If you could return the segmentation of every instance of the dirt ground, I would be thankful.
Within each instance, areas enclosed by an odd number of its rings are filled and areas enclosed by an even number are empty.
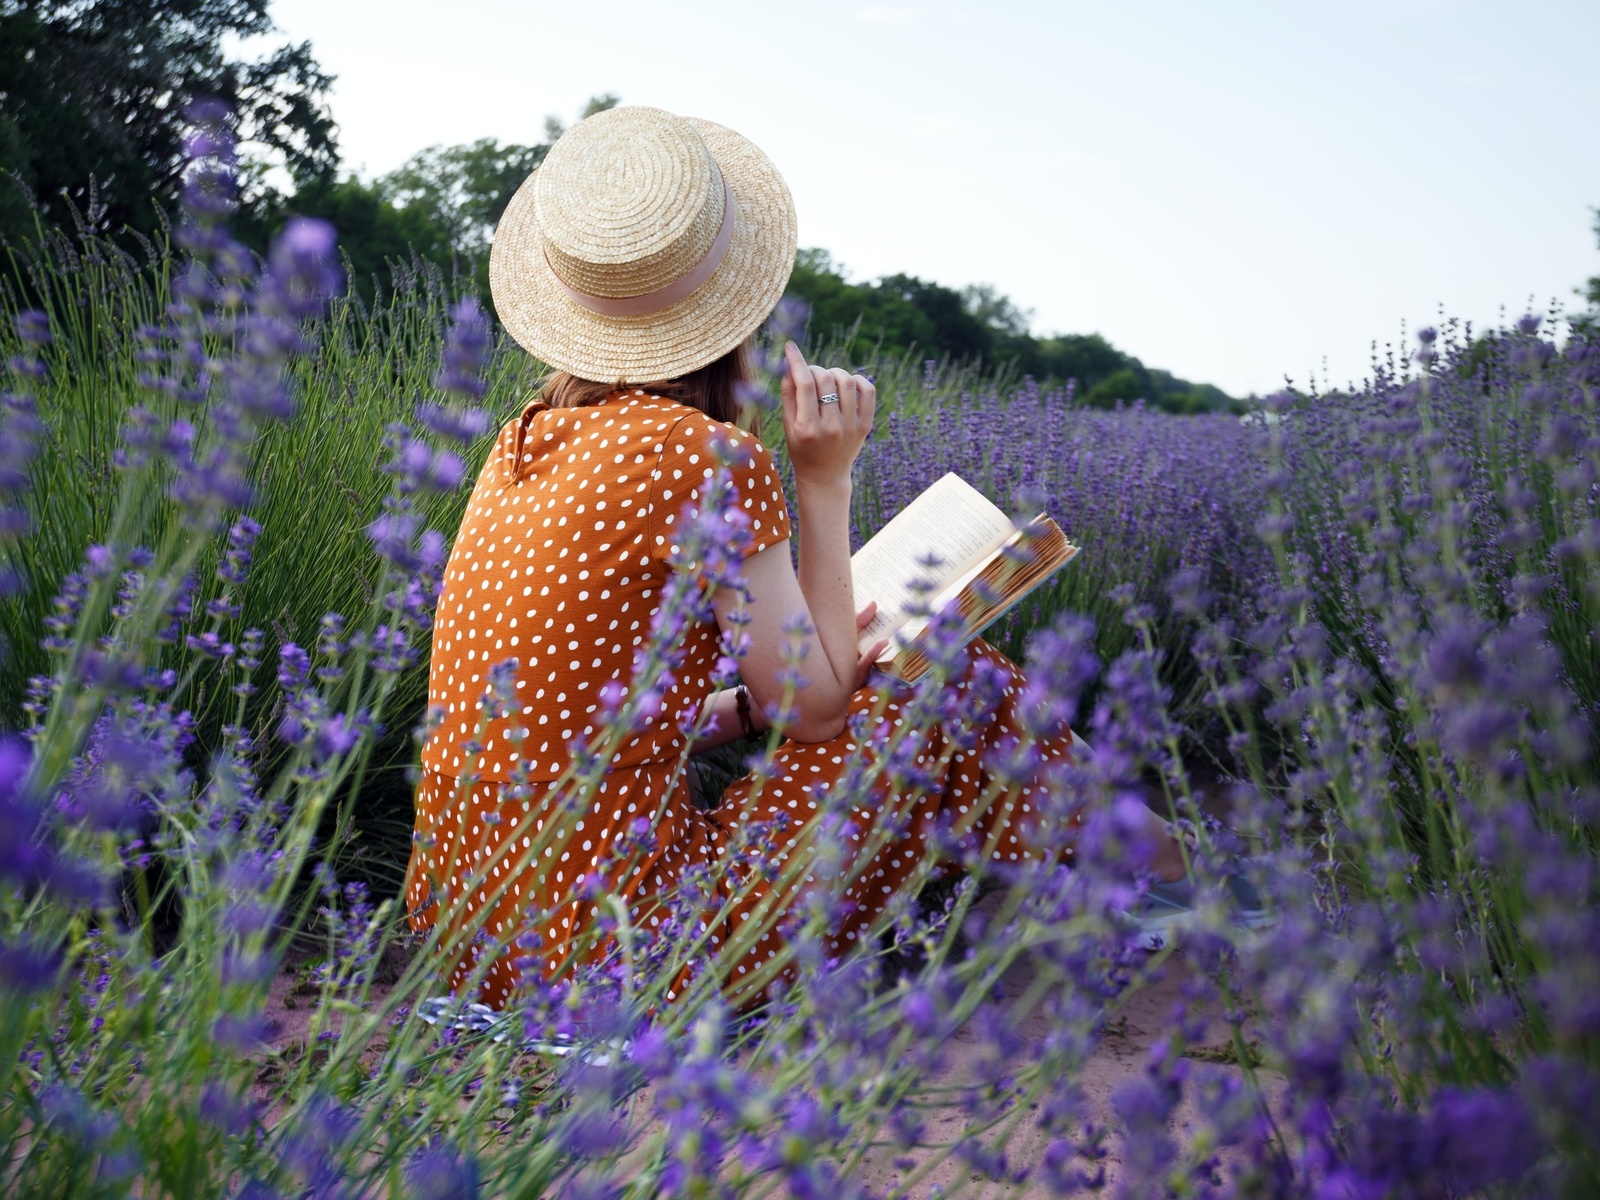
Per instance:
[[[1110,1100],[1119,1086],[1143,1074],[1148,1051],[1166,1032],[1180,997],[1181,969],[1173,969],[1120,1002],[1117,1017],[1109,1022],[1078,1078],[1098,1125],[1115,1129]],[[299,974],[291,966],[271,984],[268,1018],[276,1024],[275,1046],[295,1057],[304,1052],[315,994],[299,985]],[[1012,1197],[1044,1194],[1041,1189],[987,1180],[953,1159],[943,1162],[919,1180],[913,1194],[921,1197],[938,1185],[947,1190],[964,1183],[963,1195],[975,1197]],[[928,1161],[925,1154],[882,1151],[865,1158],[857,1180],[874,1192],[885,1192]],[[1193,1048],[1190,1056],[1226,1073],[1239,1073],[1219,1013],[1199,1011],[1190,1006],[1190,1017],[1209,1020],[1207,1043]],[[976,1078],[977,1038],[966,1028],[952,1038],[945,1068],[931,1085],[957,1085]],[[1012,1167],[1031,1161],[1045,1149],[1046,1141],[1031,1134],[1025,1122],[1006,1148]],[[957,1108],[945,1115],[929,1117],[925,1138],[931,1142],[950,1141],[959,1134],[963,1117]],[[1001,982],[1006,998],[1022,997],[1034,977],[1026,959],[1015,966]],[[1104,1141],[1106,1188],[1115,1188],[1121,1160],[1121,1141],[1113,1134]],[[1224,790],[1207,778],[1200,790],[1203,809],[1227,822],[1229,814],[1220,798]],[[1032,1035],[1042,1038],[1047,1032],[1045,1016],[1034,1012],[1020,1024],[1024,1048]],[[1186,1100],[1174,1115],[1171,1132],[1181,1143],[1195,1114]],[[980,910],[1001,900],[998,895],[977,903]],[[1153,790],[1146,802],[1159,809]]]
[[[1111,1106],[1112,1096],[1123,1083],[1143,1075],[1149,1048],[1167,1032],[1172,1012],[1180,999],[1179,972],[1169,970],[1156,982],[1137,991],[1126,1000],[1097,1043],[1078,1078],[1098,1126],[1115,1128]],[[920,1180],[914,1194],[923,1196],[933,1184],[948,1190],[964,1182],[967,1197],[1002,1197],[1047,1195],[1042,1187],[1023,1187],[989,1180],[949,1158]],[[918,1169],[918,1155],[884,1152],[870,1159],[859,1180],[876,1191],[884,1191]],[[976,1055],[976,1038],[970,1030],[961,1030],[954,1037],[948,1066],[936,1083],[959,1084]],[[1031,1133],[1025,1121],[1006,1149],[1011,1166],[1026,1164],[1043,1152],[1048,1140]],[[1195,1054],[1223,1071],[1236,1072],[1239,1068],[1216,1061],[1232,1059],[1232,1046],[1224,1044],[1224,1028],[1218,1020],[1208,1032],[1217,1044],[1195,1047]],[[943,1143],[959,1136],[963,1117],[958,1109],[928,1121],[926,1140]],[[1022,996],[1032,979],[1032,969],[1022,962],[1002,980],[1007,998]],[[1107,1137],[1103,1162],[1108,1190],[1115,1187],[1121,1160],[1119,1138]],[[1020,1023],[1024,1044],[1031,1034],[1042,1038],[1048,1031],[1045,1017],[1035,1012]],[[1176,1111],[1171,1130],[1181,1143],[1194,1114],[1187,1101]],[[1191,1017],[1200,1015],[1190,1006]]]
[[[1078,1079],[1089,1101],[1097,1124],[1112,1127],[1111,1098],[1121,1084],[1142,1074],[1148,1049],[1165,1031],[1179,996],[1178,971],[1165,971],[1161,979],[1139,990],[1122,1004],[1117,1018],[1110,1022]],[[277,1025],[273,1043],[293,1060],[305,1052],[314,993],[300,986],[300,975],[290,968],[273,981],[267,1016]],[[965,1183],[964,1196],[1005,1197],[1043,1194],[1042,1190],[985,1179],[957,1161],[947,1159],[918,1182],[913,1194],[923,1196],[936,1184],[946,1189]],[[858,1181],[875,1192],[887,1191],[926,1161],[926,1157],[884,1150],[867,1157],[858,1173]],[[956,1084],[977,1077],[972,1069],[978,1052],[978,1042],[970,1029],[957,1032],[948,1049],[947,1066],[931,1083]],[[1025,1164],[1044,1150],[1046,1141],[1030,1133],[1026,1121],[1007,1147],[1011,1165]],[[1209,1032],[1218,1045],[1198,1047],[1195,1055],[1231,1073],[1231,1048],[1223,1044],[1224,1028],[1218,1021]],[[932,1115],[927,1124],[927,1141],[949,1141],[959,1134],[963,1116],[954,1108],[946,1116]],[[1001,982],[1007,998],[1021,997],[1033,977],[1029,964],[1022,961]],[[1105,1141],[1107,1185],[1114,1187],[1120,1164],[1120,1143],[1114,1135]],[[1033,1013],[1020,1024],[1025,1047],[1031,1034],[1041,1037],[1047,1032],[1044,1017]],[[1185,1103],[1175,1115],[1172,1132],[1181,1142],[1192,1113]]]

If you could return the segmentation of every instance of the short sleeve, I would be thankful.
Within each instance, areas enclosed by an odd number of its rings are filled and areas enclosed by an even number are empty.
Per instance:
[[[691,570],[695,564],[685,560],[680,532],[699,515],[706,487],[720,465],[727,461],[731,476],[731,493],[724,493],[718,502],[733,534],[743,542],[742,555],[747,557],[787,539],[791,534],[790,518],[778,470],[769,451],[752,434],[692,411],[676,422],[664,440],[658,466],[652,476],[649,523],[651,556],[660,562]]]

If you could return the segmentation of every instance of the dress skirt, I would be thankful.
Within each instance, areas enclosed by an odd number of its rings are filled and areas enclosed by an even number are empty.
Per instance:
[[[942,717],[915,731],[902,726],[912,693],[901,683],[870,684],[854,697],[846,730],[828,743],[781,742],[763,768],[732,782],[710,812],[698,809],[675,761],[611,770],[578,805],[552,793],[550,784],[463,783],[444,773],[425,769],[416,794],[417,822],[404,892],[413,929],[421,933],[443,920],[451,990],[458,993],[476,973],[480,1001],[498,1009],[514,1003],[525,982],[555,977],[617,951],[619,926],[630,923],[633,951],[644,955],[652,934],[698,923],[709,962],[726,973],[729,996],[751,998],[792,967],[772,962],[783,948],[791,916],[830,876],[849,875],[828,891],[826,954],[844,955],[898,895],[928,880],[927,865],[936,860],[1015,862],[1042,854],[1070,855],[1068,822],[1039,827],[1050,769],[1072,761],[1073,735],[1064,727],[1025,750],[1017,708],[1026,680],[1009,659],[979,639],[968,646],[969,662],[941,699]],[[558,826],[532,861],[526,861],[550,820]],[[870,784],[845,778],[877,767],[880,776]],[[835,787],[856,794],[852,805],[829,799]],[[604,936],[580,939],[597,921]],[[900,734],[886,761],[882,749]]]

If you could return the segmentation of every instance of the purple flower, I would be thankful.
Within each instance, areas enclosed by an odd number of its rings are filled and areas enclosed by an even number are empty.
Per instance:
[[[450,450],[436,450],[425,442],[401,434],[395,454],[384,470],[398,477],[401,495],[421,490],[447,492],[455,490],[465,476],[465,466],[459,455]]]
[[[225,581],[237,585],[243,584],[252,556],[254,545],[261,532],[259,523],[248,517],[240,517],[229,530],[227,551],[218,569],[218,576]]]
[[[306,651],[293,643],[284,643],[279,650],[280,664],[277,677],[280,686],[287,690],[297,689],[304,685],[308,677],[310,669],[310,657]]]
[[[215,1019],[211,1028],[212,1040],[218,1045],[237,1054],[248,1054],[267,1044],[277,1031],[277,1024],[260,1014],[248,1015],[224,1014]]]
[[[1518,1181],[1539,1158],[1545,1142],[1523,1099],[1510,1091],[1485,1089],[1469,1091],[1443,1088],[1434,1097],[1423,1137],[1440,1174],[1452,1179],[1462,1191],[1473,1191],[1497,1184]]]
[[[630,1058],[645,1074],[647,1078],[653,1079],[667,1074],[673,1067],[673,1046],[667,1034],[658,1026],[650,1026],[636,1036],[629,1051]]]
[[[406,1195],[417,1200],[475,1200],[480,1193],[477,1166],[470,1157],[461,1155],[440,1143],[418,1150],[407,1163],[405,1171]]]
[[[14,327],[20,339],[28,346],[39,346],[48,344],[53,340],[48,314],[35,310],[27,310],[15,314],[13,318]]]
[[[347,715],[340,712],[318,727],[314,745],[314,755],[320,760],[344,755],[354,748],[360,738],[360,731],[355,728]]]
[[[198,1107],[201,1118],[222,1132],[232,1137],[241,1136],[249,1130],[257,1118],[256,1107],[235,1093],[227,1084],[213,1080],[205,1083],[201,1088]]]
[[[415,547],[419,519],[415,514],[399,509],[394,509],[379,516],[369,526],[367,532],[377,554],[402,570],[415,570],[422,564]]]
[[[63,957],[57,948],[46,946],[25,937],[8,941],[0,941],[0,990],[25,995],[51,988],[58,978]]]
[[[939,1027],[939,1016],[936,1002],[931,994],[923,988],[917,987],[907,992],[901,1003],[901,1013],[907,1024],[917,1036],[927,1038]]]
[[[186,638],[186,648],[202,656],[220,661],[231,659],[235,652],[234,644],[223,641],[216,632],[208,630],[199,635],[191,635]]]
[[[61,900],[71,903],[92,903],[102,899],[106,884],[96,863],[61,851],[51,815],[37,797],[30,794],[24,784],[31,756],[26,744],[11,738],[0,738],[0,878],[23,888],[41,887]],[[27,957],[16,958],[19,979],[26,975]],[[25,937],[13,944],[22,949],[31,944]]]
[[[433,383],[442,391],[455,393],[470,400],[477,400],[484,394],[485,386],[480,376],[489,344],[489,322],[475,299],[469,296],[461,300],[451,308],[442,368]]]
[[[490,415],[482,409],[447,406],[434,403],[423,403],[418,405],[416,412],[418,422],[437,435],[462,444],[469,444],[486,434],[493,427]]]
[[[40,441],[45,432],[45,426],[38,414],[36,403],[31,397],[5,392],[0,397],[0,491],[21,491],[29,484],[28,467],[37,455]],[[25,532],[21,514],[6,517],[8,525],[16,525],[15,534]]]
[[[292,218],[274,241],[268,255],[268,272],[263,281],[263,292],[281,312],[295,318],[304,318],[320,311],[329,297],[338,293],[343,284],[343,273],[337,255],[337,238],[333,227],[325,221],[308,218]]]
[[[1444,692],[1455,694],[1466,693],[1482,685],[1487,675],[1487,668],[1481,649],[1488,627],[1485,622],[1472,622],[1448,627],[1434,638],[1427,652],[1427,671],[1433,686]]]
[[[50,1127],[72,1139],[91,1152],[102,1149],[119,1124],[113,1113],[97,1111],[82,1091],[64,1083],[52,1083],[40,1091],[38,1105]]]

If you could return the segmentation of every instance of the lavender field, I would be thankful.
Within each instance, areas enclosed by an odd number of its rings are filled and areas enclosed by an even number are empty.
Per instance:
[[[789,973],[759,1010],[731,1011],[702,941],[705,918],[770,863],[751,829],[710,878],[685,879],[645,922],[610,909],[599,966],[560,972],[504,1014],[439,1001],[437,945],[407,933],[394,886],[405,855],[433,596],[472,473],[540,374],[476,307],[421,269],[369,307],[341,298],[333,229],[296,222],[260,264],[228,236],[233,149],[217,124],[192,144],[197,170],[176,247],[135,260],[91,238],[22,258],[5,286],[0,728],[0,1182],[15,1196],[915,1196],[981,1194],[1342,1197],[1600,1195],[1600,920],[1596,920],[1600,702],[1600,347],[1532,314],[1507,329],[1429,328],[1379,361],[1360,391],[1278,394],[1252,419],[1084,409],[1066,392],[880,363],[884,415],[857,468],[855,524],[862,539],[941,473],[955,469],[1006,507],[1049,510],[1085,551],[990,637],[1028,664],[1034,733],[1080,730],[1093,751],[1051,781],[1052,817],[1085,812],[1072,861],[977,873],[889,910],[855,954],[828,960],[820,939],[852,878],[842,815],[882,778],[914,794],[918,719],[893,732],[891,753],[853,766],[816,819],[817,891],[791,927]],[[1203,919],[1171,949],[1139,950],[1122,916],[1139,899],[1130,814],[1148,800],[1192,826]],[[610,752],[646,720],[678,653],[670,632],[707,604],[686,575],[603,729],[573,751],[561,802],[584,805]],[[1103,1105],[1084,1091],[1084,1065],[1151,995],[1171,1001],[1161,1032]],[[1238,862],[1271,899],[1277,924],[1254,934],[1233,926],[1219,881]],[[951,638],[907,709],[923,723],[971,721],[940,689],[963,663]],[[684,534],[690,559],[728,561],[727,525],[708,517]],[[286,1043],[267,1018],[288,967],[304,1032]],[[549,821],[515,852],[525,863],[573,837]],[[650,844],[644,820],[612,852],[619,872]],[[997,797],[1028,767],[1024,748],[995,774]]]

